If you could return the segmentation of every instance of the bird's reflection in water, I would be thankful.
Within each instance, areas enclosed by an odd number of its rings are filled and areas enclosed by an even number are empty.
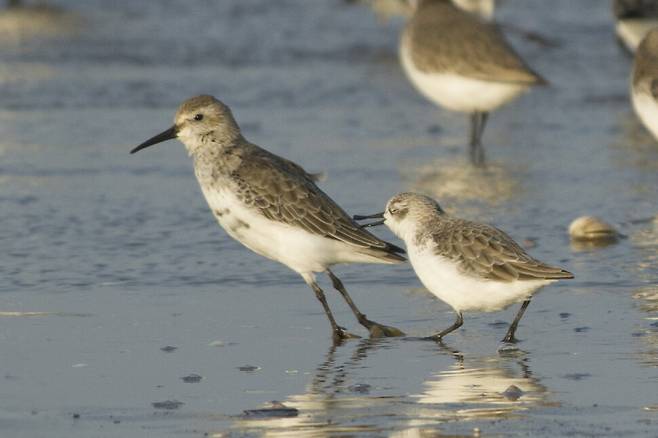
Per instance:
[[[500,356],[474,357],[425,341],[414,343],[419,346],[417,363],[427,366],[414,382],[414,373],[409,373],[400,357],[400,365],[392,368],[384,356],[391,354],[405,354],[404,360],[415,360],[399,350],[407,340],[388,340],[363,340],[356,344],[349,343],[343,346],[332,346],[322,363],[318,366],[312,379],[304,393],[290,396],[282,402],[286,407],[298,409],[298,415],[292,418],[240,419],[234,424],[233,429],[265,436],[319,437],[369,433],[399,437],[427,436],[447,421],[512,418],[535,405],[547,404],[547,390],[531,373],[526,355],[511,357]],[[408,395],[410,388],[419,387],[423,388],[418,395]],[[385,375],[385,370],[394,370],[402,375]],[[438,363],[445,366],[441,371],[431,371]],[[369,356],[372,360],[368,366],[363,363]],[[432,376],[424,381],[422,374]],[[395,349],[385,354],[385,349]],[[406,382],[398,388],[400,381]]]
[[[37,4],[4,9],[0,9],[0,46],[9,46],[23,43],[27,40],[35,38],[44,38],[66,36],[76,33],[81,25],[81,19],[73,13],[52,6]]]
[[[436,373],[424,383],[425,390],[420,394],[416,395],[415,414],[403,431],[390,435],[399,438],[432,436],[430,432],[433,424],[449,421],[490,420],[520,417],[533,406],[546,406],[550,404],[547,390],[531,372],[527,356],[523,355],[508,357],[496,355],[481,357],[464,357],[456,362],[447,370]]]
[[[489,207],[499,205],[514,199],[522,195],[520,180],[523,176],[520,171],[510,168],[507,164],[489,162],[484,169],[473,166],[464,159],[436,159],[419,166],[404,166],[400,172],[404,181],[411,191],[418,191],[429,195],[437,199],[450,209],[450,205],[459,205],[460,214],[464,214],[465,206],[467,212],[469,204],[476,209],[485,202]]]
[[[359,384],[353,380],[356,376],[360,364],[373,350],[391,348],[392,344],[387,340],[371,340],[367,339],[354,344],[332,345],[321,364],[317,367],[312,379],[304,393],[289,396],[283,403],[286,407],[298,409],[298,416],[289,418],[247,419],[240,420],[235,426],[240,430],[252,432],[261,432],[264,437],[316,437],[333,436],[371,430],[375,430],[375,425],[363,424],[361,419],[368,416],[370,410],[379,408],[392,403],[392,398],[369,395],[368,385]],[[338,360],[343,355],[341,349],[349,348],[353,345],[357,345],[345,361]]]

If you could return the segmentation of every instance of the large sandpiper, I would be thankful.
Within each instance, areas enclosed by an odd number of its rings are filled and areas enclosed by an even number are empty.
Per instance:
[[[131,153],[170,139],[178,138],[185,146],[194,163],[195,174],[210,208],[219,223],[229,235],[256,253],[281,263],[298,273],[312,289],[321,303],[331,325],[335,340],[353,337],[336,323],[322,290],[316,281],[315,273],[325,272],[351,308],[360,323],[374,336],[402,336],[401,330],[371,321],[356,306],[340,280],[329,268],[334,265],[344,263],[381,263],[390,264],[404,262],[403,249],[382,240],[364,230],[342,209],[314,183],[314,177],[297,164],[269,152],[245,139],[228,106],[211,96],[203,95],[188,99],[178,108],[173,126],[134,148]]]

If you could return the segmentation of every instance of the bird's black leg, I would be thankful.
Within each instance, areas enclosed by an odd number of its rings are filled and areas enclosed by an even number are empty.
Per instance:
[[[349,295],[340,279],[334,275],[331,270],[327,269],[327,274],[331,280],[334,288],[341,294],[355,315],[359,323],[365,327],[370,333],[372,337],[389,337],[404,336],[404,333],[397,328],[383,325],[369,320],[357,307]]]
[[[469,148],[471,161],[473,162],[474,160],[475,149],[477,145],[478,141],[478,134],[479,116],[479,112],[473,112],[470,116],[470,135]]]
[[[509,328],[506,335],[502,341],[506,343],[516,343],[517,341],[514,335],[517,328],[518,324],[529,304],[531,300],[527,298],[523,303],[512,323]]]
[[[471,163],[476,166],[483,167],[485,163],[485,157],[484,148],[482,144],[482,138],[488,117],[488,112],[477,112],[477,111],[471,114],[471,124],[470,149],[470,155]]]
[[[428,337],[428,339],[440,342],[444,336],[452,332],[457,329],[463,325],[463,316],[461,312],[457,312],[457,317],[454,323],[449,327],[438,333]]]
[[[338,326],[327,302],[323,291],[312,277],[303,276],[307,284],[311,287],[319,301],[320,301],[329,320],[333,333],[333,338],[336,343],[346,339],[354,338],[358,338],[358,336],[348,333],[342,326]]]

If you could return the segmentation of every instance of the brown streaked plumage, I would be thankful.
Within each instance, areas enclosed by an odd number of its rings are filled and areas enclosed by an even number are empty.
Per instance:
[[[453,73],[476,79],[488,81],[509,82],[533,85],[547,83],[544,79],[530,68],[507,42],[495,24],[484,20],[455,6],[450,0],[421,0],[417,10],[405,28],[403,39],[409,44],[413,61],[419,70],[429,73]]]
[[[420,233],[416,239],[423,240],[428,239],[434,249],[435,254],[457,262],[463,273],[479,278],[505,282],[544,279],[560,279],[573,278],[572,274],[560,268],[550,266],[533,258],[510,237],[500,229],[488,225],[451,217],[444,214],[440,219],[427,224],[427,228],[433,230],[429,235]]]
[[[315,184],[300,166],[290,168],[292,163],[266,151],[256,145],[244,143],[241,164],[229,175],[236,183],[239,190],[234,193],[246,205],[254,206],[266,219],[302,228],[308,232],[320,236],[335,239],[355,247],[356,250],[365,250],[377,256],[395,261],[405,261],[404,257],[399,256],[404,250],[380,239],[363,229],[341,208]]]

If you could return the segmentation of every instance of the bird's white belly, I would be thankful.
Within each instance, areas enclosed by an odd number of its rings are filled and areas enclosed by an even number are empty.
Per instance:
[[[230,236],[258,254],[284,264],[298,273],[322,272],[334,264],[356,262],[373,262],[372,257],[355,252],[351,247],[339,241],[312,234],[300,228],[270,220],[247,207],[234,196],[229,190],[209,190],[202,188],[205,197],[217,220]]]
[[[467,311],[481,311],[488,312],[501,310],[516,302],[523,301],[542,286],[552,282],[548,280],[541,280],[502,282],[471,277],[460,272],[456,264],[445,258],[434,254],[429,250],[414,248],[408,248],[410,261],[417,275],[426,288],[438,298],[445,302],[458,312]]]
[[[510,101],[528,89],[527,85],[482,80],[451,73],[442,73],[438,74],[423,72],[417,69],[411,58],[410,51],[403,43],[400,50],[401,63],[407,76],[418,91],[430,100],[450,110],[469,113],[476,112],[486,112],[491,111]]]
[[[632,100],[635,111],[645,126],[653,135],[658,140],[658,104],[651,94],[647,92],[641,93],[635,90],[632,90]]]

